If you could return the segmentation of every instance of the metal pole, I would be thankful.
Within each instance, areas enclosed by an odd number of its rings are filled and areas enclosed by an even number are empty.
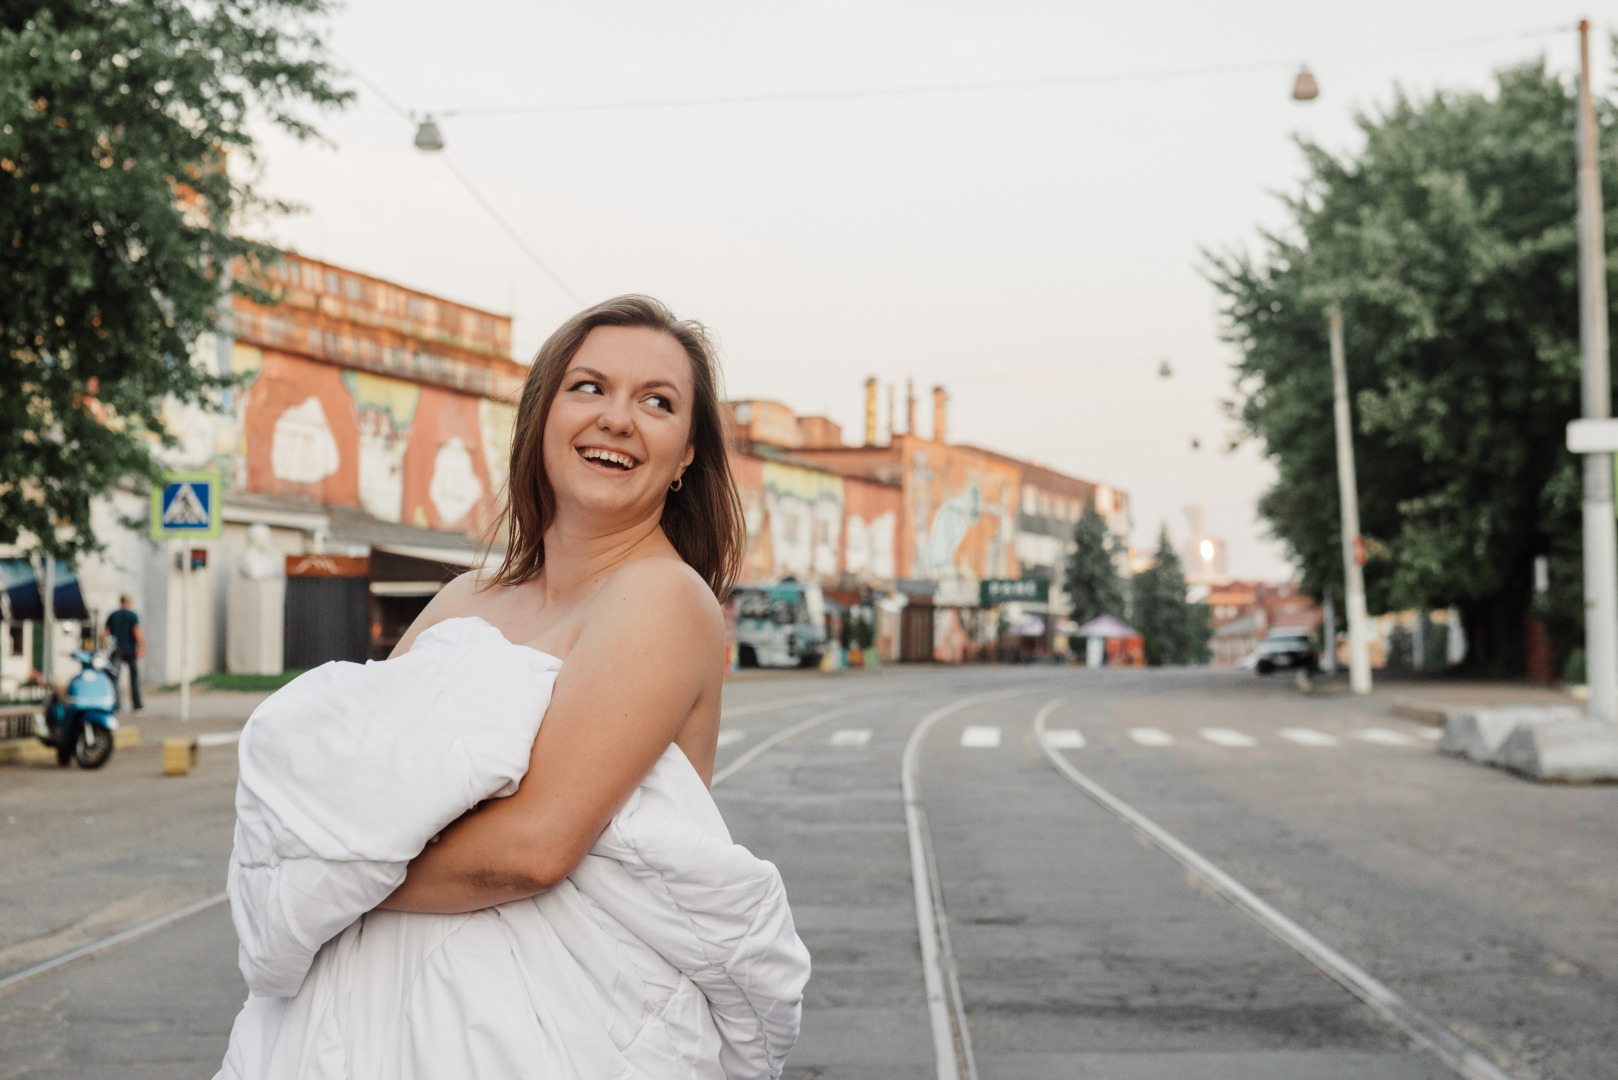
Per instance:
[[[1337,671],[1336,618],[1334,598],[1328,590],[1323,600],[1323,631],[1322,640],[1323,648],[1322,669],[1325,674],[1332,675]]]
[[[48,553],[43,555],[40,576],[42,607],[42,620],[41,631],[44,637],[41,673],[47,688],[53,686],[55,639],[54,596],[55,586],[55,559]]]
[[[1588,21],[1580,21],[1581,74],[1578,116],[1578,195],[1582,380],[1582,413],[1585,418],[1608,418],[1611,412],[1606,271],[1602,236],[1603,214],[1596,116],[1591,85]],[[1586,658],[1589,691],[1588,712],[1592,718],[1618,723],[1618,524],[1615,520],[1612,455],[1605,453],[1586,453],[1584,457],[1583,529],[1585,574]]]
[[[1351,428],[1340,308],[1334,304],[1329,313],[1330,349],[1333,372],[1335,421],[1347,616],[1350,651],[1350,682],[1354,694],[1368,694],[1371,688],[1371,677],[1368,659],[1367,616],[1361,560],[1363,548],[1360,534],[1357,504],[1357,488],[1351,438]]]
[[[190,659],[192,628],[191,593],[191,554],[188,546],[181,545],[182,564],[181,645],[180,651],[181,667],[180,712],[181,723],[189,722],[189,709]]]

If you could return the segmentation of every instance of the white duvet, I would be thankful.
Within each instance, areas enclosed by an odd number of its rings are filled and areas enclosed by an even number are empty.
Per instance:
[[[422,915],[372,910],[402,882],[408,862],[431,837],[482,800],[512,793],[521,779],[561,661],[510,642],[481,619],[453,619],[425,631],[408,654],[385,662],[328,664],[295,680],[256,709],[241,738],[235,840],[227,886],[250,997],[237,1018],[219,1077],[371,1080],[467,1078],[557,1080],[777,1077],[796,1037],[809,965],[775,867],[734,844],[703,782],[678,748],[670,747],[570,878],[535,897],[464,915]]]

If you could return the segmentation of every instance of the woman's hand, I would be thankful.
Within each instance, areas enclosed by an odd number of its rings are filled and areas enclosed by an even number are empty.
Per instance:
[[[405,882],[380,907],[394,910],[447,913],[477,910],[535,894],[561,881],[578,865],[615,814],[696,712],[717,714],[724,659],[724,624],[718,605],[705,583],[685,563],[660,558],[637,561],[615,573],[592,602],[576,643],[564,663],[518,792],[491,802],[453,824],[411,864]]]

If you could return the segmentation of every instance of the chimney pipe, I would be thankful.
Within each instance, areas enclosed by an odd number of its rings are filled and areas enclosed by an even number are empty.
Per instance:
[[[934,385],[932,389],[933,401],[933,440],[941,444],[945,443],[947,431],[946,420],[947,393],[943,385]]]
[[[869,446],[875,446],[877,438],[878,418],[878,400],[877,379],[869,376],[864,382],[865,396],[865,414],[864,445]]]
[[[887,419],[888,441],[890,445],[896,433],[896,420],[895,387],[891,382],[887,388]]]
[[[906,435],[916,435],[916,399],[913,377],[907,377],[906,382]]]

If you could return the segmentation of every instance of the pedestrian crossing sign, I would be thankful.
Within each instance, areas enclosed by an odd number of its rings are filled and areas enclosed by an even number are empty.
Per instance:
[[[220,478],[216,471],[197,471],[166,474],[151,490],[150,528],[153,541],[179,537],[206,539],[218,538],[221,526],[219,498]]]

